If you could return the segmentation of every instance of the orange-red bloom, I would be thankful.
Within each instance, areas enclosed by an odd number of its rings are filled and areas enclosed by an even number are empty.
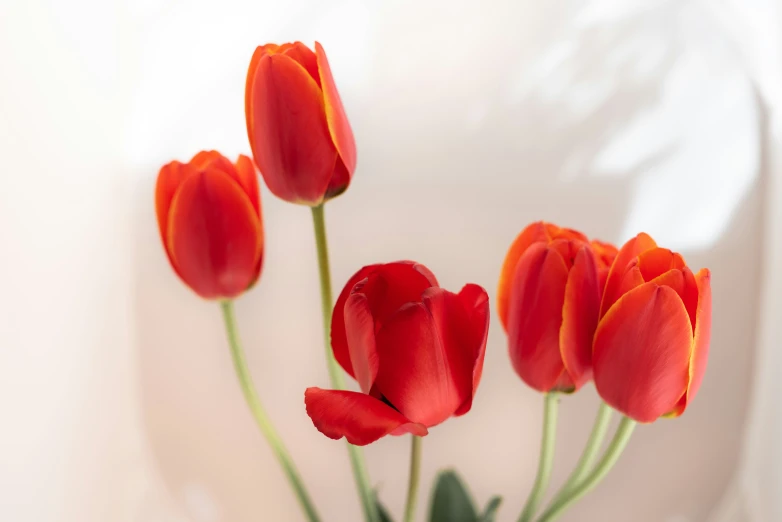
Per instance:
[[[356,166],[356,150],[354,138],[322,46],[316,42],[314,52],[300,42],[279,45],[269,44],[257,48],[251,59],[246,82],[245,101],[247,132],[255,161],[271,192],[285,201],[315,206],[342,193],[347,189]]]
[[[160,235],[171,265],[183,281],[197,294],[208,299],[232,298],[242,293],[257,280],[260,272],[263,252],[263,234],[258,179],[252,162],[248,157],[240,155],[235,165],[216,151],[204,151],[197,154],[187,163],[174,161],[161,168],[157,180],[155,197],[156,211]]]
[[[348,282],[337,300],[332,321],[332,345],[334,356],[344,370],[358,381],[362,392],[308,388],[305,393],[306,410],[317,429],[330,438],[338,439],[344,436],[351,444],[366,445],[388,434],[397,435],[410,433],[421,436],[428,434],[427,428],[437,425],[452,416],[468,412],[481,377],[488,331],[489,317],[488,295],[479,285],[468,284],[457,294],[440,288],[433,274],[424,266],[410,262],[395,262],[361,268]]]
[[[539,391],[575,391],[591,378],[591,353],[592,339],[597,323],[602,286],[600,282],[601,274],[607,267],[616,249],[608,244],[596,242],[592,246],[581,232],[537,221],[525,228],[516,239],[507,253],[502,269],[498,291],[498,313],[508,336],[510,358],[517,373],[528,385]],[[594,255],[596,247],[600,255]]]
[[[629,241],[621,248],[609,272],[602,301],[599,324],[594,338],[593,357],[595,386],[604,401],[627,416],[640,422],[651,422],[662,416],[679,416],[695,396],[703,379],[708,357],[711,320],[710,270],[703,269],[694,275],[679,254],[657,246],[652,238],[642,233]]]

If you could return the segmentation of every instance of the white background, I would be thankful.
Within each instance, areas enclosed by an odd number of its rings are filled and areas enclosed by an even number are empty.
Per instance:
[[[776,1],[434,1],[114,1],[0,0],[0,465],[0,519],[16,522],[231,522],[301,520],[301,515],[277,465],[252,422],[233,375],[217,305],[197,299],[174,277],[159,243],[153,208],[153,181],[161,164],[212,147],[230,155],[247,152],[243,110],[244,75],[254,46],[268,42],[321,40],[326,49],[358,142],[359,167],[350,190],[327,207],[336,290],[362,264],[411,257],[429,266],[449,290],[473,281],[493,292],[506,248],[526,223],[542,218],[618,244],[642,229],[713,273],[714,309],[712,356],[701,394],[682,418],[641,427],[610,477],[563,521],[762,522],[782,520],[779,389],[780,341],[782,230],[778,111],[782,97],[782,10]],[[256,383],[327,521],[359,521],[359,511],[344,446],[317,434],[303,410],[303,389],[326,385],[313,240],[308,209],[281,203],[264,190],[266,261],[260,284],[238,302],[238,318]],[[535,474],[543,400],[515,377],[507,358],[504,334],[495,317],[492,322],[484,377],[471,413],[432,430],[424,442],[423,485],[428,489],[437,469],[455,466],[465,477],[480,504],[496,493],[506,496],[500,521],[514,521]],[[371,474],[391,512],[400,516],[407,476],[408,440],[388,437],[366,449]],[[561,481],[577,458],[598,404],[592,385],[563,402],[554,480]],[[427,500],[423,492],[418,515],[423,521]]]

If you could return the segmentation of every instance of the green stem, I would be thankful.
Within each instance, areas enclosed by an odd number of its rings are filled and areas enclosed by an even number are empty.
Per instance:
[[[406,505],[403,520],[403,522],[412,522],[415,512],[419,482],[420,471],[422,438],[412,435],[412,439],[409,482]]]
[[[277,458],[285,473],[296,495],[301,506],[310,522],[319,522],[320,519],[310,498],[305,488],[301,478],[281,438],[273,426],[255,390],[240,343],[237,329],[232,300],[221,301],[221,306],[227,335],[234,365],[243,393],[257,424]]]
[[[637,423],[630,418],[624,417],[620,423],[614,436],[601,460],[597,464],[592,472],[573,489],[570,493],[551,505],[538,520],[538,522],[552,522],[570,506],[594,488],[608,473],[618,460],[627,444]]]
[[[611,420],[613,410],[606,403],[601,403],[589,439],[577,465],[565,483],[557,493],[551,503],[551,506],[570,493],[591,470],[602,446],[604,440]]]
[[[331,347],[330,332],[333,304],[327,239],[326,235],[324,213],[324,205],[312,207],[313,224],[316,242],[320,284],[325,348],[328,370],[332,386],[340,391],[345,389],[343,373],[334,356]],[[371,489],[368,472],[362,450],[358,447],[347,443],[351,465],[366,521],[371,522],[379,522],[379,516],[373,493]]]
[[[542,439],[538,468],[535,482],[520,516],[517,522],[530,522],[534,516],[542,500],[548,486],[553,465],[553,460],[556,435],[556,427],[558,411],[558,397],[556,393],[550,392],[544,396],[544,415]]]

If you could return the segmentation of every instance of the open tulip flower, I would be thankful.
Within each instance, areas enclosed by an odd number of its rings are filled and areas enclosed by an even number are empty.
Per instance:
[[[346,191],[356,167],[356,148],[354,138],[323,48],[316,42],[314,52],[300,42],[279,45],[269,44],[258,47],[252,57],[247,75],[245,93],[245,111],[247,132],[255,161],[271,192],[285,201],[315,206]]]
[[[650,236],[642,233],[629,241],[621,248],[609,272],[602,301],[599,324],[594,338],[593,357],[595,386],[605,402],[634,420],[649,423],[662,416],[679,416],[698,392],[706,367],[709,348],[711,317],[710,271],[704,268],[694,275],[680,254],[657,246]]]
[[[162,167],[158,175],[155,192],[156,212],[160,235],[171,266],[184,282],[197,294],[208,299],[230,299],[242,293],[255,282],[260,274],[263,250],[263,232],[258,179],[251,159],[240,155],[235,164],[214,150],[197,153],[188,163],[173,161]]]
[[[354,445],[366,445],[388,434],[399,435],[406,433],[422,436],[427,434],[427,429],[454,415],[461,415],[469,411],[482,372],[489,322],[488,298],[484,288],[469,283],[457,294],[440,288],[433,274],[424,266],[411,262],[394,262],[361,268],[348,282],[337,300],[332,321],[332,345],[334,356],[345,371],[358,381],[361,392],[309,388],[305,393],[306,409],[315,426],[326,436],[336,439],[344,437]]]
[[[591,378],[591,355],[592,339],[597,323],[601,295],[600,272],[605,271],[617,249],[605,243],[590,244],[587,238],[577,231],[542,222],[536,222],[525,228],[516,239],[507,253],[502,269],[498,291],[498,314],[508,334],[509,352],[513,367],[525,383],[540,392],[576,390]],[[595,255],[595,247],[599,248],[599,255]]]

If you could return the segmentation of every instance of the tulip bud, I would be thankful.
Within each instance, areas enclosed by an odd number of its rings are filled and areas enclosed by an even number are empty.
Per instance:
[[[488,297],[484,289],[469,283],[457,294],[440,288],[433,274],[421,265],[409,261],[364,267],[350,279],[337,300],[332,321],[332,346],[335,358],[345,371],[358,381],[361,392],[308,388],[305,393],[306,410],[317,429],[330,438],[338,439],[344,436],[353,445],[366,445],[388,434],[399,435],[406,433],[422,436],[432,427],[455,415],[461,415],[469,411],[481,376],[487,339],[489,319]]]
[[[215,151],[197,153],[187,164],[174,161],[161,168],[157,179],[155,195],[156,211],[160,235],[167,255],[172,267],[186,285],[199,295],[207,299],[230,299],[242,293],[256,281],[260,274],[263,250],[263,233],[259,190],[257,176],[252,162],[248,157],[240,155],[235,165]]]
[[[711,318],[710,270],[703,269],[694,275],[679,254],[657,246],[650,236],[642,233],[629,241],[621,248],[609,272],[602,301],[600,318],[593,345],[594,380],[598,392],[605,402],[629,417],[640,422],[652,422],[662,416],[680,416],[697,393],[705,372],[709,349]]]
[[[594,243],[601,252],[597,257],[593,247],[581,232],[538,221],[526,227],[512,244],[503,264],[498,291],[498,313],[508,335],[509,351],[514,369],[525,383],[540,392],[561,391],[575,391],[591,378],[591,352],[592,338],[597,325],[601,293],[600,274],[606,267],[605,261],[612,256],[612,246],[604,243]]]
[[[356,150],[354,138],[323,48],[316,42],[314,52],[300,42],[279,45],[269,44],[257,48],[251,59],[246,82],[245,105],[247,131],[254,159],[270,191],[278,197],[289,202],[315,206],[342,193],[347,189],[356,166]]]

